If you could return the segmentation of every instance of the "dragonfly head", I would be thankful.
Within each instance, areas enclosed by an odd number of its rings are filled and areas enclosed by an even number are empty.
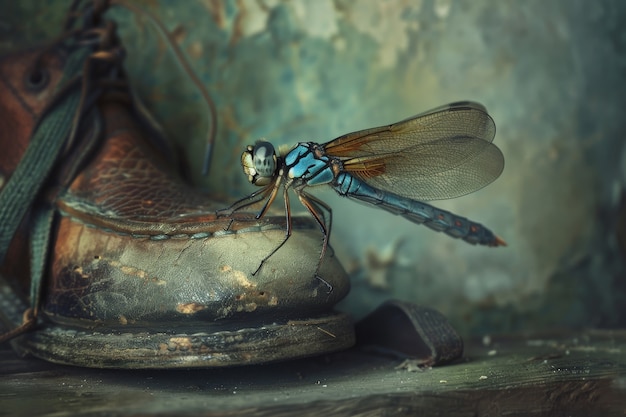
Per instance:
[[[253,184],[259,186],[265,186],[271,183],[275,177],[277,169],[277,156],[273,145],[269,142],[260,139],[254,146],[248,145],[241,158],[241,163],[245,174],[248,175],[248,180]]]

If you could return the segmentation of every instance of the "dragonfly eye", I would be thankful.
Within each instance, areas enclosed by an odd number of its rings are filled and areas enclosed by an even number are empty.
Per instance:
[[[265,141],[259,141],[254,146],[248,146],[242,155],[241,160],[242,167],[250,182],[255,185],[260,186],[265,186],[271,183],[275,178],[277,166],[277,157],[273,145]]]
[[[273,177],[275,173],[277,164],[277,159],[274,147],[271,143],[264,141],[258,141],[255,145],[253,152],[253,159],[254,167],[260,177]]]

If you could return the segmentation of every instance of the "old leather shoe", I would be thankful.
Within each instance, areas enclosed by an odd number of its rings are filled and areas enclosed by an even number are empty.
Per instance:
[[[252,275],[261,260],[284,236],[284,215],[255,220],[250,213],[236,213],[227,218],[215,216],[217,210],[228,206],[191,187],[179,177],[167,146],[144,116],[129,90],[122,66],[123,52],[112,23],[103,18],[102,1],[73,12],[75,18],[58,41],[43,48],[20,52],[0,58],[0,194],[20,187],[13,178],[44,126],[52,144],[57,136],[46,121],[78,102],[69,135],[62,135],[63,142],[49,172],[41,180],[30,203],[19,219],[0,269],[0,315],[7,326],[17,325],[23,310],[31,306],[37,314],[37,327],[11,341],[18,352],[65,364],[94,367],[137,368],[208,367],[267,362],[324,353],[349,347],[355,341],[350,317],[333,311],[333,306],[349,292],[346,274],[335,259],[327,256],[319,274],[334,288],[329,294],[325,285],[313,277],[322,240],[313,220],[295,217],[295,232],[286,245],[268,260],[258,274]],[[35,220],[41,211],[51,213],[49,222]],[[42,278],[36,277],[37,265],[42,265]],[[74,75],[70,67],[78,62],[79,71]]]

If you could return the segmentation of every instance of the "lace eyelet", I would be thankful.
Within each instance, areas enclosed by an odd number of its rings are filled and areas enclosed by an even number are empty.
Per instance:
[[[25,81],[25,85],[28,90],[32,92],[38,92],[44,89],[48,84],[50,80],[50,75],[48,70],[39,68],[34,70],[31,72],[26,74]]]

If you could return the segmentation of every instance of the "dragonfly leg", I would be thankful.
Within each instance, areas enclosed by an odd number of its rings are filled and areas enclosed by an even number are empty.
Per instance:
[[[241,199],[237,201],[227,208],[218,210],[216,212],[216,217],[228,216],[237,211],[258,203],[263,200],[267,198],[268,193],[272,190],[270,186],[267,186],[260,190],[253,193],[248,196]],[[230,228],[234,222],[234,218],[231,218],[228,224],[224,229],[226,231],[230,230]]]
[[[323,243],[315,273],[315,277],[327,286],[329,295],[333,290],[332,285],[325,280],[318,274],[328,245],[332,223],[332,209],[325,203],[319,199],[305,192],[301,191],[296,193],[300,201],[308,210],[317,222],[323,234]],[[328,223],[326,219],[324,212],[328,212]]]
[[[280,187],[281,181],[281,177],[278,177],[273,183],[237,201],[228,208],[216,211],[216,214],[219,218],[221,215],[228,216],[235,212],[258,203],[264,200],[266,201],[259,213],[255,214],[255,219],[259,219],[264,216],[274,200]],[[225,230],[229,230],[234,220],[232,218]]]
[[[264,205],[257,215],[255,217],[257,220],[263,217],[275,199],[281,184],[282,176],[279,176],[274,182],[271,186],[271,192]],[[285,202],[286,206],[286,210],[288,210],[288,205],[289,205],[287,193],[287,187],[285,187],[284,190]],[[287,218],[290,219],[290,214]]]
[[[227,208],[217,210],[215,214],[219,217],[232,215],[231,214],[242,209],[258,203],[266,198],[273,189],[272,185],[269,185],[235,202]]]
[[[288,195],[288,187],[284,187],[283,195],[285,208],[286,228],[285,237],[281,243],[277,246],[265,257],[261,261],[259,265],[252,275],[256,275],[260,270],[267,260],[277,252],[287,241],[290,237],[292,233],[292,221],[290,209],[290,203]],[[273,200],[275,199],[278,189],[277,187],[274,187],[271,195],[265,205],[263,210],[257,215],[257,219],[258,218],[262,217]]]

